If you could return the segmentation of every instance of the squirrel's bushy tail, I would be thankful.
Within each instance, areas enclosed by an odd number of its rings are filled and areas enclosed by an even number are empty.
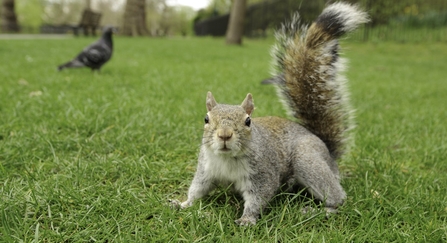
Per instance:
[[[273,48],[272,53],[274,57],[275,77],[267,81],[276,84],[279,88],[279,92],[292,115],[300,121],[298,122],[316,135],[325,143],[334,159],[339,158],[344,152],[348,132],[352,127],[352,111],[349,105],[349,96],[345,89],[345,79],[341,73],[344,68],[344,62],[339,56],[339,49],[338,38],[344,34],[355,29],[361,24],[368,21],[368,16],[355,5],[343,3],[334,3],[325,8],[319,17],[309,27],[301,25],[298,15],[293,16],[291,22],[283,26],[276,34],[277,43]]]

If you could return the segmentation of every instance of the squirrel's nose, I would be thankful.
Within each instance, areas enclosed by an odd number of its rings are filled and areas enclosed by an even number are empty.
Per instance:
[[[226,141],[230,140],[233,134],[233,132],[231,130],[227,129],[222,129],[217,132],[217,135],[221,140]]]

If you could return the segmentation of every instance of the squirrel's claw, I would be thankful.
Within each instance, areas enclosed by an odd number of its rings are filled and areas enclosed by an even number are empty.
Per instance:
[[[168,199],[169,205],[172,209],[181,209],[181,202],[179,200],[173,199]]]
[[[256,219],[254,218],[245,217],[241,217],[240,219],[235,220],[235,222],[237,225],[244,226],[251,226],[256,224]]]

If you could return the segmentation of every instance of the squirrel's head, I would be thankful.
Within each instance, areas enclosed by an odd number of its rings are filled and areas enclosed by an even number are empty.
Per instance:
[[[220,154],[232,156],[236,156],[240,153],[250,136],[252,122],[251,119],[251,115],[254,109],[254,105],[252,95],[248,93],[241,105],[234,105],[218,104],[214,98],[211,92],[208,91],[206,101],[207,113],[205,118],[204,135],[204,145],[211,149],[216,154]]]

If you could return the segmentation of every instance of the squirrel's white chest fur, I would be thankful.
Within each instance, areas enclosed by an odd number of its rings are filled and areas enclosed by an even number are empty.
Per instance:
[[[250,176],[253,172],[249,165],[247,158],[236,158],[231,156],[227,156],[220,154],[216,154],[212,151],[207,149],[204,154],[204,163],[206,175],[214,180],[224,183],[233,183],[235,189],[240,191],[244,191],[248,188],[251,187],[251,183],[249,179]]]

